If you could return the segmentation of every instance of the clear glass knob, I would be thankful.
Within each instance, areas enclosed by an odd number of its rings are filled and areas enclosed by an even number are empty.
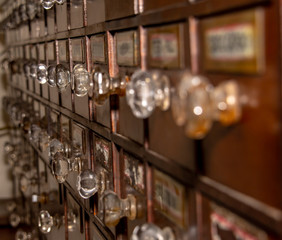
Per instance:
[[[222,125],[228,126],[237,122],[238,122],[241,117],[242,112],[241,107],[239,92],[239,87],[237,82],[232,80],[228,81],[223,82],[216,87],[214,89],[212,93],[213,109],[214,115],[214,119],[219,121]]]
[[[88,94],[88,92],[91,86],[90,85],[90,75],[86,69],[85,68],[83,64],[78,64],[74,66],[72,74],[73,88],[73,89],[75,93],[78,97],[82,97]]]
[[[8,212],[12,212],[16,209],[17,205],[15,201],[9,201],[6,206],[6,207],[8,211]]]
[[[34,19],[36,15],[36,4],[34,2],[30,1],[28,1],[26,6],[27,10],[27,14],[30,20]]]
[[[58,139],[55,138],[51,140],[48,147],[49,157],[52,158],[53,158],[56,153],[59,152],[63,152],[64,148],[63,142],[62,144]]]
[[[54,0],[41,0],[41,3],[44,9],[48,10],[52,8],[56,1]]]
[[[110,78],[108,74],[104,72],[95,71],[93,76],[94,82],[94,96],[95,104],[100,105],[101,105],[105,102],[108,97],[110,93]]]
[[[53,175],[54,175],[59,183],[64,183],[68,175],[69,171],[69,162],[67,158],[65,156],[63,152],[57,152],[53,157],[51,164],[52,170]]]
[[[30,62],[26,62],[26,64],[25,62],[23,66],[25,75],[27,77],[31,76],[30,75]]]
[[[5,154],[7,154],[15,150],[15,145],[10,143],[11,142],[5,142],[4,145],[4,150]]]
[[[53,217],[49,214],[49,212],[45,210],[41,210],[39,214],[38,222],[38,226],[41,232],[45,234],[49,233],[54,225]]]
[[[67,88],[70,83],[70,73],[69,71],[64,65],[60,64],[56,66],[56,84],[59,90],[59,91],[63,91]]]
[[[20,17],[20,15],[18,9],[15,9],[13,15],[14,20],[17,26],[18,25],[19,25],[21,20]]]
[[[15,240],[30,240],[34,237],[32,237],[32,233],[30,232],[26,232],[21,229],[17,230],[17,231],[15,235]]]
[[[83,171],[79,174],[77,178],[77,182],[76,186],[80,196],[85,199],[87,199],[95,194],[98,190],[98,182],[95,173],[89,169]]]
[[[30,66],[30,77],[36,79],[37,77],[37,64],[34,62],[32,62]]]
[[[70,232],[74,232],[76,228],[77,224],[77,213],[76,215],[72,209],[68,209],[67,217],[68,225],[68,229]]]
[[[30,128],[30,133],[29,131],[30,136],[30,140],[34,142],[34,143],[38,143],[39,141],[39,137],[42,130],[37,124],[32,124]]]
[[[27,9],[26,8],[26,4],[22,4],[19,6],[19,10],[21,21],[23,22],[28,20]]]
[[[170,227],[166,227],[163,229],[160,228],[154,224],[150,223],[146,223],[142,225],[135,227],[131,237],[131,240],[174,240],[176,239],[171,228]]]
[[[41,84],[45,84],[47,81],[47,74],[48,74],[46,65],[42,64],[38,64],[37,67],[37,78],[39,83]]]
[[[132,75],[131,80],[127,85],[126,92],[126,96],[127,102],[131,108],[134,115],[138,118],[145,118],[149,117],[152,113],[156,106],[158,106],[164,111],[168,109],[170,105],[170,86],[168,77],[157,72],[151,73],[139,70]]]
[[[48,149],[50,141],[50,137],[46,130],[44,130],[40,132],[39,137],[39,144],[41,151],[46,151]]]
[[[20,215],[16,213],[12,213],[9,217],[9,222],[12,227],[16,227],[20,224],[21,220],[21,216]]]
[[[12,151],[8,153],[7,156],[7,161],[10,166],[14,166],[19,160],[20,156],[20,152],[18,151]]]
[[[48,86],[55,87],[56,87],[56,66],[52,65],[50,65],[47,70],[47,83],[50,85]]]
[[[21,175],[20,180],[20,189],[23,193],[27,193],[27,191],[30,187],[32,183],[33,185],[35,181],[36,183],[36,180],[34,179],[30,180],[32,179],[30,179],[25,175]]]
[[[116,226],[121,218],[123,217],[127,217],[131,220],[135,219],[137,215],[137,211],[136,198],[132,195],[130,193],[126,199],[120,199],[115,192],[114,192],[110,190],[106,190],[102,196],[100,200],[100,210],[104,220],[104,223],[108,226]]]
[[[61,5],[65,3],[67,1],[65,0],[56,0],[57,4]]]

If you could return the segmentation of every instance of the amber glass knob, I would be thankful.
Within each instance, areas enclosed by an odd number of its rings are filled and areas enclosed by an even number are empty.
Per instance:
[[[135,219],[137,215],[137,209],[136,198],[131,194],[130,193],[126,199],[120,199],[115,192],[114,192],[110,190],[106,190],[102,196],[101,196],[99,204],[100,204],[100,210],[104,220],[104,223],[108,226],[116,226],[122,217],[126,217],[131,220]]]
[[[224,125],[230,125],[238,121],[241,116],[241,107],[239,99],[239,89],[238,84],[234,81],[226,81],[215,87],[211,85],[208,79],[202,76],[194,76],[188,73],[183,76],[183,77],[174,93],[172,100],[172,111],[176,124],[180,126],[185,126],[185,132],[187,136],[196,139],[201,139],[206,136],[206,135],[212,127],[213,121],[218,121]]]
[[[95,104],[100,105],[104,104],[104,103],[108,98],[110,94],[110,78],[108,74],[108,73],[105,72],[95,71],[93,75],[94,92],[94,96]]]

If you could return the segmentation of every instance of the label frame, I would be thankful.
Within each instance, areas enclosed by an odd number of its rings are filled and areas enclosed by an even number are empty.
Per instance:
[[[139,46],[138,31],[136,30],[131,30],[129,31],[118,32],[115,34],[116,50],[116,61],[119,66],[124,66],[135,67],[139,65],[139,55],[140,57],[139,50]]]
[[[179,24],[166,25],[164,26],[148,28],[147,31],[148,53],[148,66],[153,68],[172,69],[180,69],[182,65],[183,61],[182,57],[180,53],[183,46],[182,42],[183,36],[183,28],[182,24],[178,23]],[[156,40],[159,40],[159,47],[166,47],[166,51],[162,51],[162,49],[159,49],[158,53],[153,53],[155,48],[152,46],[156,44]],[[167,56],[161,56],[164,52]],[[168,44],[170,40],[171,45]],[[151,56],[153,55],[160,55],[158,56]],[[172,52],[175,51],[175,53]],[[172,55],[175,54],[175,56]]]
[[[241,74],[259,74],[263,72],[265,67],[264,26],[264,12],[262,7],[258,7],[252,9],[240,11],[234,13],[215,16],[203,19],[199,21],[199,30],[200,46],[202,48],[203,68],[206,72]],[[236,47],[246,48],[241,50],[241,57],[231,56],[232,49]],[[230,48],[230,55],[228,58],[228,45]],[[214,38],[219,40],[211,42]],[[221,49],[219,43],[222,43]],[[237,46],[235,39],[237,39]],[[224,53],[224,48],[226,52]],[[216,54],[220,56],[215,56]]]
[[[107,63],[107,59],[106,36],[105,34],[97,34],[99,35],[95,35],[91,36],[90,40],[91,58],[92,63],[100,63],[105,64]],[[95,43],[98,45],[102,45],[102,47],[101,48],[98,46],[94,47]],[[98,49],[104,49],[101,51],[96,51],[94,50],[98,48]],[[98,54],[95,53],[97,52]]]

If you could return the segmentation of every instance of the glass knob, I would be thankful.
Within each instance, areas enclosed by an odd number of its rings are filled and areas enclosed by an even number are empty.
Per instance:
[[[48,149],[50,140],[50,137],[46,130],[44,130],[40,132],[39,137],[39,144],[41,151],[46,151]]]
[[[31,1],[27,2],[26,9],[27,7],[27,14],[30,20],[34,19],[36,15],[36,6],[34,2],[29,2]]]
[[[17,205],[15,201],[9,201],[6,206],[7,210],[10,212],[12,212],[16,209]]]
[[[11,142],[5,142],[4,145],[4,150],[5,154],[7,154],[15,150],[15,145],[10,143]]]
[[[95,104],[100,105],[102,105],[107,99],[110,93],[110,78],[108,74],[104,72],[95,71],[93,76],[94,82],[94,96]]]
[[[42,64],[38,64],[37,67],[37,79],[40,84],[45,84],[47,81],[47,69],[46,65]]]
[[[69,172],[69,162],[67,158],[65,156],[63,152],[57,152],[53,157],[52,161],[51,162],[52,172],[53,174],[56,178],[59,183],[61,183],[65,182]]]
[[[80,196],[85,199],[87,199],[94,195],[98,190],[98,182],[95,173],[89,169],[83,171],[79,174],[77,178],[77,182],[76,186]]]
[[[20,190],[24,193],[26,193],[30,186],[32,182],[27,176],[23,175],[21,175],[20,180]]]
[[[20,17],[18,9],[15,9],[13,13],[13,17],[16,24],[17,25],[19,25],[21,20]]]
[[[41,210],[39,214],[38,221],[38,226],[41,232],[45,234],[49,233],[54,225],[54,222],[53,218],[48,211],[44,210]]]
[[[170,227],[166,227],[163,229],[160,228],[154,224],[150,223],[146,223],[142,225],[135,227],[131,237],[131,240],[174,240],[176,239],[171,228]]]
[[[21,220],[21,216],[20,215],[16,213],[12,213],[9,217],[9,222],[11,226],[15,228],[16,227],[20,224]]]
[[[14,74],[18,73],[19,70],[18,67],[17,61],[14,60],[9,63],[10,65],[11,70],[12,74]]]
[[[230,125],[238,121],[241,116],[241,106],[239,100],[239,89],[238,84],[234,81],[227,81],[222,83],[216,87],[214,87],[209,83],[208,79],[202,76],[193,76],[187,73],[181,80],[179,86],[175,91],[172,100],[172,111],[176,124],[180,126],[185,126],[185,132],[187,136],[196,139],[202,139],[208,132],[211,128],[214,120],[220,121],[223,125]]]
[[[17,230],[17,231],[15,235],[15,240],[30,240],[34,237],[32,237],[32,233],[30,232],[26,232],[21,229]]]
[[[26,10],[27,12],[26,5],[27,4],[22,4],[19,6],[19,10],[21,21],[23,22],[28,20],[28,16]]]
[[[123,217],[127,217],[131,220],[135,219],[137,215],[137,211],[136,198],[132,195],[130,193],[126,199],[120,199],[115,192],[114,192],[110,190],[106,190],[102,196],[100,200],[100,204],[101,208],[100,208],[102,216],[103,216],[104,222],[107,226],[116,226],[121,218]]]
[[[73,88],[73,89],[75,93],[78,97],[81,97],[86,96],[91,86],[90,85],[90,75],[86,69],[85,68],[83,64],[78,64],[74,66],[72,74]]]
[[[70,83],[70,73],[69,71],[64,65],[60,64],[56,66],[56,84],[59,90],[59,91],[63,91],[67,88]]]
[[[56,3],[60,5],[64,4],[66,1],[67,0],[56,0]]]
[[[126,97],[128,105],[130,106],[134,115],[138,118],[146,118],[150,116],[157,105],[160,109],[164,111],[168,109],[170,105],[170,86],[168,77],[157,72],[151,73],[139,70],[132,75],[131,80],[127,85],[126,92]]]
[[[214,89],[212,93],[212,98],[214,109],[213,107],[214,114],[213,118],[217,120],[223,125],[228,126],[237,122],[238,122],[241,117],[242,112],[239,94],[239,87],[237,82],[232,80],[228,81],[223,82],[216,87]]]
[[[77,214],[75,214],[75,213],[72,209],[68,209],[67,217],[68,225],[68,229],[70,232],[74,232],[76,228],[77,224]]]
[[[47,70],[47,83],[50,85],[48,86],[55,87],[56,87],[56,66],[52,65],[50,65]]]
[[[52,8],[56,1],[54,0],[41,0],[41,3],[44,9],[48,10]]]
[[[211,101],[210,94],[212,87],[209,83],[206,78],[199,76],[194,76],[187,74],[182,78],[173,98],[172,105],[172,112],[176,123],[180,126],[185,125],[185,132],[187,136],[195,139],[199,139],[203,138],[210,129],[212,125],[211,110]]]
[[[26,61],[28,62],[24,63],[23,67],[24,69],[23,68],[26,77],[29,77],[30,75],[30,62]]]
[[[36,79],[37,77],[37,64],[34,62],[32,62],[30,66],[30,77]]]
[[[39,137],[42,130],[37,124],[32,124],[30,128],[29,134],[30,136],[30,140],[34,142],[34,143],[38,143],[39,141]]]
[[[64,148],[63,142],[62,144],[58,139],[55,138],[51,140],[48,147],[49,157],[52,158],[53,158],[56,153],[58,152],[62,152]]]
[[[20,156],[20,152],[18,151],[12,151],[8,153],[7,156],[7,161],[10,166],[14,166],[19,160]]]
[[[120,96],[125,96],[126,90],[126,86],[130,79],[130,77],[128,75],[124,74],[122,76],[116,77],[112,77],[110,80],[110,94],[116,94]]]

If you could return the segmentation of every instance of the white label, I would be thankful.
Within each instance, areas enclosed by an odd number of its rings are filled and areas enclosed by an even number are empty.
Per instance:
[[[172,178],[166,175],[159,171],[154,170],[154,197],[156,205],[160,212],[161,212],[171,220],[179,226],[184,227],[185,225],[185,213],[186,211],[185,204],[187,204],[185,201],[185,187],[177,182]]]
[[[110,169],[110,147],[110,143],[105,141],[105,140],[96,137],[95,146],[96,151],[95,156],[96,154],[96,159],[102,163],[107,169]]]
[[[243,240],[266,240],[268,239],[266,233],[258,229],[232,213],[228,216],[223,215],[219,213],[214,212],[210,215],[211,223],[211,231],[212,239],[215,240],[222,239],[221,232],[222,231],[224,235],[227,232],[229,232],[228,236],[229,235],[233,235],[234,239]]]
[[[132,31],[128,32],[118,33],[116,34],[117,46],[117,62],[119,65],[123,65],[134,66],[137,64],[137,50],[135,46],[136,46],[136,33],[135,31]]]
[[[126,154],[124,154],[124,172],[125,176],[129,182],[130,185],[137,190],[141,191],[143,193],[145,188],[144,179],[144,168],[143,164],[139,161]]]
[[[150,41],[151,47],[150,46],[151,52],[150,51],[151,58],[152,60],[165,61],[179,60],[178,59],[178,39],[176,34],[172,33],[156,33],[151,35]]]
[[[254,27],[250,24],[237,24],[221,27],[211,29],[206,32],[206,38],[208,49],[208,58],[215,60],[227,60],[231,61],[234,60],[249,59],[254,58],[255,54],[254,37]]]
[[[91,39],[91,45],[92,61],[95,62],[100,62],[105,63],[106,60],[105,55],[105,39],[104,35],[102,36],[93,36]]]

